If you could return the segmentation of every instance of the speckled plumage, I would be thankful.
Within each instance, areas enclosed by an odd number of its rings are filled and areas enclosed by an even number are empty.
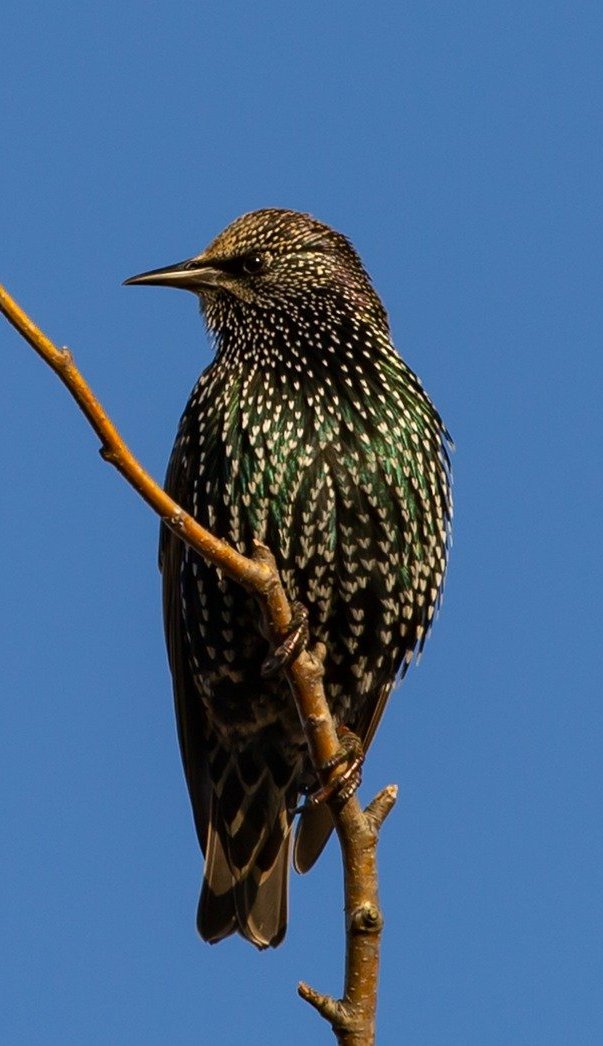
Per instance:
[[[325,688],[332,714],[369,744],[397,675],[422,648],[441,594],[450,536],[451,502],[447,433],[435,408],[392,345],[386,313],[353,247],[345,237],[305,214],[271,209],[244,215],[218,236],[204,253],[184,264],[135,278],[133,282],[171,283],[197,292],[217,354],[194,388],[183,415],[168,470],[167,489],[200,522],[247,554],[254,536],[273,549],[289,597],[308,607],[311,639],[326,643]],[[300,727],[284,680],[264,680],[259,672],[268,647],[260,632],[256,606],[247,594],[163,529],[161,541],[166,630],[184,764],[206,867],[198,920],[201,934],[212,942],[237,931],[260,947],[278,944],[285,932],[290,825],[300,791],[313,781]],[[319,809],[304,815],[296,850],[296,864],[304,871],[318,855],[330,830],[329,812]]]

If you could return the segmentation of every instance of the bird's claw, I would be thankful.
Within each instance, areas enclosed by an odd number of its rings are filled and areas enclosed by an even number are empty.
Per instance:
[[[309,639],[308,612],[302,604],[297,602],[292,605],[292,614],[289,629],[283,641],[263,662],[261,672],[263,678],[273,677],[291,664],[306,647]]]
[[[346,770],[340,774],[328,785],[320,788],[308,795],[306,803],[313,806],[335,798],[339,806],[343,805],[357,790],[361,782],[363,764],[365,756],[362,744],[358,736],[344,726],[339,726],[337,731],[340,742],[340,746],[336,754],[318,769],[322,771],[327,771],[344,764],[348,764]]]

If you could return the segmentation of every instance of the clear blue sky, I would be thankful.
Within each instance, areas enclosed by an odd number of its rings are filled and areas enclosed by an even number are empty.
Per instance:
[[[603,14],[599,3],[331,3],[48,3],[5,0],[3,10],[0,278],[52,337],[68,346],[141,460],[161,478],[181,408],[210,355],[192,296],[120,286],[126,276],[192,255],[238,213],[272,204],[310,211],[352,237],[388,307],[397,344],[439,406],[455,438],[456,530],[446,599],[422,662],[396,692],[368,761],[362,795],[398,781],[401,799],[381,837],[382,899],[386,914],[379,1036],[381,1046],[603,1043],[601,580],[602,77]],[[341,986],[341,886],[334,844],[310,876],[292,881],[290,930],[283,948],[263,955],[236,939],[211,949],[195,937],[194,919],[201,868],[177,748],[161,626],[155,519],[97,453],[97,443],[60,384],[9,327],[1,323],[2,544],[0,783],[2,802],[0,1039],[12,1044],[301,1044],[332,1041],[319,1020],[294,994],[298,978],[337,994]]]

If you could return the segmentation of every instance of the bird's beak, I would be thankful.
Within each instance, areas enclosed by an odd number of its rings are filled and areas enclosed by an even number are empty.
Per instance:
[[[198,292],[204,289],[218,286],[225,275],[218,269],[213,267],[201,257],[194,258],[166,267],[139,274],[125,280],[123,285],[140,285],[144,284],[174,287]]]

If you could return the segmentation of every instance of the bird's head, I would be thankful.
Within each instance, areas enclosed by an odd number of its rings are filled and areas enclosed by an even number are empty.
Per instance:
[[[198,295],[210,328],[220,329],[232,311],[238,312],[248,306],[280,312],[323,300],[347,302],[353,310],[364,309],[385,317],[383,308],[356,251],[346,237],[307,214],[283,209],[264,209],[245,214],[230,225],[201,253],[183,262],[132,277],[125,284],[149,284],[175,287],[192,291]]]

